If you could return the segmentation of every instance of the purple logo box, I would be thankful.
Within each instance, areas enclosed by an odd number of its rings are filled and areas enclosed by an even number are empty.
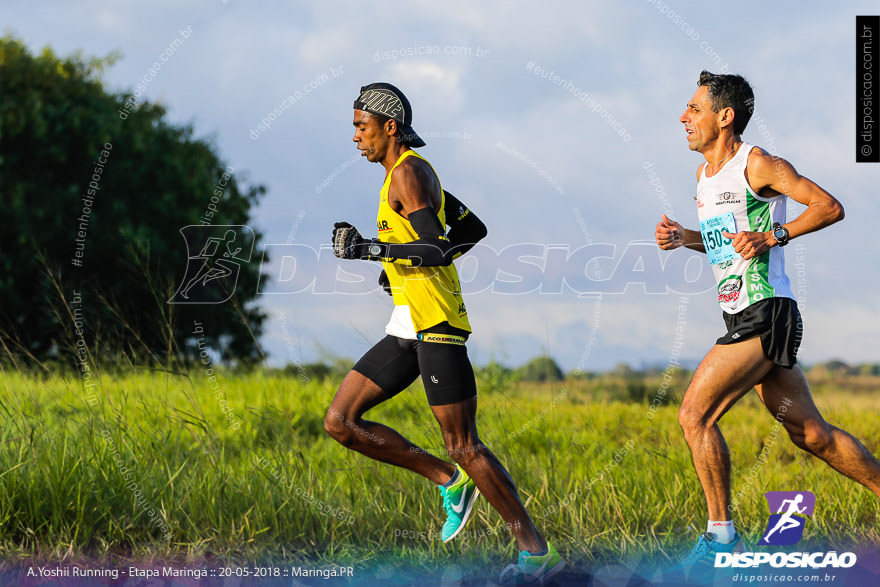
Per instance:
[[[765,493],[765,497],[768,503],[770,514],[784,513],[789,508],[782,508],[783,501],[797,501],[800,512],[795,512],[795,515],[805,516],[809,516],[813,515],[815,507],[816,499],[814,494],[808,491],[773,491]],[[781,513],[779,509],[783,509]]]

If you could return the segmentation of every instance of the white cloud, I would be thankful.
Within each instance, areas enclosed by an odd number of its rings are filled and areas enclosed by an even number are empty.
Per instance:
[[[361,85],[382,79],[399,85],[412,101],[419,133],[459,131],[470,137],[433,137],[422,152],[437,168],[444,186],[468,201],[490,227],[487,242],[498,249],[515,242],[583,244],[586,239],[576,208],[594,240],[620,244],[650,237],[663,206],[641,165],[653,161],[670,203],[681,220],[691,226],[696,216],[692,198],[699,155],[687,151],[678,118],[702,68],[718,69],[700,45],[648,3],[564,2],[552,4],[504,2],[375,2],[368,7],[335,1],[300,5],[274,4],[259,9],[237,0],[217,2],[108,5],[94,1],[86,9],[51,1],[38,13],[25,1],[6,3],[3,17],[35,50],[50,42],[62,55],[79,49],[100,56],[121,48],[124,58],[106,74],[112,88],[132,87],[180,29],[192,23],[194,34],[146,89],[148,99],[163,98],[174,121],[195,121],[197,136],[216,136],[223,156],[236,168],[270,189],[255,217],[270,242],[285,242],[297,216],[305,211],[295,241],[315,246],[326,242],[331,223],[344,217],[370,232],[383,170],[358,159],[318,195],[314,187],[354,154],[350,137],[350,105]],[[806,352],[815,359],[843,353],[867,358],[876,347],[876,317],[870,312],[880,275],[867,269],[875,245],[866,239],[880,210],[875,193],[880,181],[880,166],[853,164],[852,38],[855,13],[871,13],[874,3],[862,2],[832,8],[802,5],[796,10],[754,2],[721,18],[711,6],[669,2],[725,61],[756,83],[758,107],[781,154],[844,201],[848,214],[844,224],[800,241],[807,249],[809,322]],[[557,298],[479,294],[468,301],[475,327],[474,347],[481,354],[500,344],[516,357],[536,355],[549,338],[568,367],[581,356],[579,339],[591,322],[582,300],[564,295]],[[263,304],[296,320],[306,356],[318,341],[353,356],[380,335],[389,310],[387,300],[379,294],[374,299],[338,300],[328,296],[265,296]],[[670,322],[659,319],[678,296],[647,297],[631,292],[605,300],[597,362],[664,357]],[[289,108],[257,142],[248,138],[248,131],[287,96],[331,67],[344,66],[344,74]],[[589,93],[633,135],[629,142],[621,141],[609,124],[568,91],[525,70],[529,61],[555,71]],[[720,320],[708,294],[692,301],[694,355],[699,355],[719,335]],[[446,55],[375,59],[377,52],[422,46],[481,48],[486,56]],[[269,323],[266,346],[284,353],[275,318]],[[752,127],[745,138],[759,143],[764,138]]]
[[[459,113],[464,102],[466,93],[461,86],[461,71],[459,66],[421,59],[410,59],[394,63],[390,69],[389,79],[405,93],[412,104],[414,112],[418,111],[418,119],[414,118],[414,125],[416,120],[423,121],[429,117],[442,116],[451,117]]]

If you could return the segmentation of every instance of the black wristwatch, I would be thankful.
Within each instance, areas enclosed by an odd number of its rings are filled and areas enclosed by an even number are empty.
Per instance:
[[[381,260],[387,257],[387,250],[388,244],[379,240],[374,238],[374,239],[364,242],[361,257],[362,259],[371,260]]]
[[[377,257],[381,256],[384,250],[382,246],[375,241],[372,241],[368,248],[368,252],[370,256]]]
[[[789,243],[790,238],[790,234],[787,228],[786,228],[776,221],[772,226],[772,234],[778,246],[782,247]]]

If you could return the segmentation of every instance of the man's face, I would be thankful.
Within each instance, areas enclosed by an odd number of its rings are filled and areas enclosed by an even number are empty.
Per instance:
[[[701,152],[718,138],[721,129],[720,120],[725,109],[717,113],[713,112],[707,86],[700,86],[693,95],[680,119],[686,129],[688,145],[691,150]]]
[[[367,112],[360,110],[354,110],[354,115],[353,124],[355,128],[353,139],[363,156],[367,158],[369,162],[378,162],[383,159],[387,151],[388,145],[392,137],[389,136],[385,127],[379,123],[379,119]]]

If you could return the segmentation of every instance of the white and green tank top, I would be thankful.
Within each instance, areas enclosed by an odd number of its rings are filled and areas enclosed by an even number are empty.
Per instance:
[[[746,167],[753,145],[743,143],[732,159],[713,177],[706,177],[706,164],[701,171],[697,188],[698,213],[702,238],[715,277],[719,305],[727,313],[734,314],[761,300],[773,297],[794,298],[784,267],[784,253],[781,247],[775,246],[756,258],[745,260],[733,249],[732,240],[723,237],[722,231],[733,233],[744,231],[760,232],[771,230],[773,222],[786,223],[786,196],[782,194],[766,199],[754,193],[746,178]]]

